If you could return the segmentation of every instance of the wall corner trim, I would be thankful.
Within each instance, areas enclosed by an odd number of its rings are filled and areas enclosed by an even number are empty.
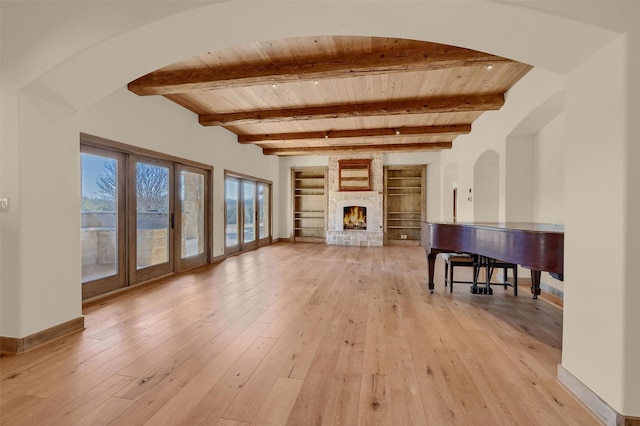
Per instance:
[[[619,413],[577,378],[562,366],[559,363],[557,377],[559,382],[563,385],[583,404],[600,420],[607,426],[640,426],[640,418],[625,416]]]
[[[41,331],[32,334],[22,338],[0,336],[0,353],[10,355],[17,355],[28,351],[37,347],[85,329],[84,322],[84,315]]]

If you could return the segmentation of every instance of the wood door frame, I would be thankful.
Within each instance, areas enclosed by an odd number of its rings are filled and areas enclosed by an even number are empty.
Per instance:
[[[228,170],[224,170],[224,186],[225,190],[224,211],[225,247],[225,255],[227,256],[239,253],[270,244],[273,240],[272,231],[273,206],[272,201],[273,185],[272,181],[267,180],[244,174],[235,172]],[[237,180],[239,184],[238,197],[238,242],[237,246],[227,247],[226,242],[227,214],[227,203],[226,186],[227,178],[232,178]],[[244,206],[243,181],[252,181],[255,185],[255,204],[254,219],[256,226],[254,232],[256,236],[255,240],[248,244],[244,244]],[[259,215],[257,189],[260,183],[268,185],[269,189],[269,222],[268,229],[269,233],[268,237],[261,239],[259,235],[258,216]]]
[[[130,159],[128,173],[128,182],[130,186],[128,204],[130,207],[128,212],[129,230],[129,267],[130,285],[136,284],[163,276],[175,272],[175,239],[174,235],[175,227],[175,163],[165,160],[152,157],[137,155],[132,155]],[[167,185],[168,193],[168,231],[167,240],[168,246],[167,261],[162,263],[138,269],[137,254],[138,243],[137,214],[137,195],[135,190],[137,183],[137,162],[168,168],[168,181]]]
[[[264,239],[260,237],[259,226],[259,215],[260,211],[259,210],[255,213],[258,215],[257,226],[258,224],[258,248],[272,243],[272,225],[273,221],[272,214],[272,197],[273,189],[271,183],[263,182],[258,182],[257,186],[263,185],[267,188],[269,192],[267,201],[268,203],[268,209],[269,213],[268,218],[268,223],[264,225],[267,229],[267,235]]]
[[[211,223],[206,218],[212,216],[212,197],[211,193],[212,183],[212,175],[211,170],[183,164],[175,164],[175,189],[175,193],[180,195],[181,188],[180,179],[180,175],[182,171],[200,174],[204,175],[204,214],[205,219],[203,225],[204,251],[202,254],[183,259],[181,255],[182,231],[182,210],[180,207],[179,195],[176,198],[175,219],[176,227],[174,234],[175,260],[175,271],[179,272],[201,266],[212,261],[213,244],[211,236]]]
[[[174,171],[170,176],[171,181],[170,185],[175,186],[176,178],[176,171],[182,166],[188,166],[205,172],[208,177],[205,182],[205,197],[209,197],[205,204],[205,233],[206,263],[211,263],[213,259],[213,166],[198,162],[126,144],[84,133],[80,133],[80,151],[93,149],[123,156],[125,160],[125,164],[123,168],[125,175],[122,184],[128,187],[136,179],[131,180],[132,169],[135,174],[135,158],[147,158],[151,161],[171,163]],[[136,261],[131,259],[136,253],[135,232],[131,231],[132,226],[135,230],[136,213],[130,211],[135,209],[135,191],[130,191],[126,188],[127,193],[121,207],[126,210],[122,215],[125,219],[123,234],[125,239],[124,248],[121,252],[125,263],[123,269],[125,277],[123,288],[157,278],[155,275],[151,276],[146,272],[141,274],[136,269]],[[179,261],[174,254],[170,254],[171,268],[167,268],[166,275],[200,265],[179,265]],[[97,291],[85,292],[83,283],[83,299],[106,294],[112,290],[107,287],[99,287]],[[176,246],[172,235],[170,246]],[[131,245],[132,238],[135,242]]]
[[[233,175],[228,175],[225,170],[224,183],[224,251],[226,256],[241,252],[241,240],[240,236],[241,232],[241,213],[239,208],[241,192],[241,179]],[[227,246],[227,226],[228,208],[227,181],[229,178],[237,181],[238,187],[237,194],[238,202],[236,217],[238,229],[237,230],[237,244],[232,246]]]
[[[117,222],[116,226],[117,232],[117,238],[116,242],[117,248],[117,271],[116,275],[82,283],[82,298],[86,299],[109,291],[113,291],[121,288],[126,287],[128,281],[127,256],[127,219],[126,215],[127,207],[127,191],[126,176],[128,157],[121,153],[110,150],[88,145],[81,144],[79,153],[83,153],[115,159],[118,163],[116,180],[117,184],[117,198],[116,202],[117,208],[116,212]]]
[[[240,220],[242,224],[242,230],[241,235],[242,237],[239,241],[240,246],[242,251],[254,249],[258,247],[258,236],[256,230],[258,210],[257,207],[257,182],[253,180],[244,178],[240,180],[240,189],[241,207]],[[253,216],[254,238],[252,241],[246,242],[244,238],[245,236],[245,185],[249,181],[253,186]]]
[[[454,187],[453,190],[453,221],[454,223],[457,222],[457,187]]]

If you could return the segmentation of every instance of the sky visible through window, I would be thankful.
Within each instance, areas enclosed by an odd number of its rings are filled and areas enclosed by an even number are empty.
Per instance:
[[[104,157],[82,153],[81,156],[81,173],[82,197],[93,198],[99,197],[99,190],[96,181],[98,177],[104,173],[104,161],[116,161]]]

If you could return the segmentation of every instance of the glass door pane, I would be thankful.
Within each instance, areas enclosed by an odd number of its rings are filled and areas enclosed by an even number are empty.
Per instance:
[[[180,180],[181,222],[181,258],[193,257],[204,253],[204,214],[205,210],[204,195],[204,175],[183,170],[180,173]]]
[[[243,240],[244,244],[250,243],[256,241],[255,226],[256,218],[255,220],[256,198],[255,194],[256,192],[256,183],[252,181],[243,181]]]
[[[172,233],[174,222],[170,191],[171,183],[172,165],[154,162],[138,161],[135,164],[135,216],[136,256],[135,260],[136,272],[135,282],[140,282],[173,271],[172,260]]]
[[[270,186],[266,184],[262,183],[258,183],[258,201],[259,223],[259,239],[262,240],[266,239],[270,237]]]
[[[117,177],[118,165],[116,159],[83,153],[81,153],[81,228],[82,250],[82,282],[84,283],[98,279],[116,275],[118,271],[117,220]]]
[[[136,196],[137,250],[137,268],[140,269],[169,261],[169,227],[170,223],[168,190],[169,184],[169,168],[138,162],[136,166]]]
[[[208,175],[207,171],[190,166],[176,165],[177,194],[179,194],[179,206],[176,210],[176,221],[177,230],[175,234],[177,238],[176,247],[180,247],[180,255],[176,260],[176,271],[203,265],[207,262],[209,246],[207,239],[207,230],[206,217],[210,211],[207,207],[209,203],[209,195],[206,189]]]
[[[234,252],[239,250],[239,218],[240,214],[238,201],[239,199],[240,184],[238,179],[231,177],[225,177],[225,195],[226,201],[225,208],[226,212],[225,225],[225,245],[227,253]]]
[[[91,297],[101,293],[125,286],[124,261],[125,244],[124,225],[124,159],[120,154],[107,152],[91,147],[82,147],[80,156],[81,164],[81,237],[82,259],[82,288],[83,298]]]

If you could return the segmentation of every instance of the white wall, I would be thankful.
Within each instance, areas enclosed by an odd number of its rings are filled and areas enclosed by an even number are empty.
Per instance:
[[[623,298],[623,308],[624,316],[622,320],[623,334],[622,338],[625,343],[623,397],[621,412],[626,413],[635,413],[635,417],[640,417],[640,398],[638,390],[640,386],[640,364],[636,361],[640,359],[640,340],[637,326],[640,322],[640,313],[637,307],[640,300],[640,287],[637,283],[637,279],[640,275],[640,262],[638,262],[638,253],[640,253],[640,207],[640,168],[637,163],[640,158],[640,120],[636,119],[640,116],[640,81],[637,77],[640,73],[640,25],[635,25],[628,36],[627,53],[628,70],[625,76],[627,82],[625,100],[627,109],[626,151],[626,161],[624,166],[627,174],[625,189],[626,214],[625,221],[626,240],[624,244],[625,283]],[[640,13],[631,16],[639,17]]]
[[[640,310],[635,308],[635,314],[629,315],[625,301],[625,286],[635,285],[635,279],[625,275],[626,208],[625,195],[628,115],[625,109],[626,76],[625,59],[627,45],[625,36],[620,38],[596,54],[568,76],[566,93],[567,157],[564,163],[565,177],[565,276],[564,323],[562,365],[570,372],[615,407],[622,409],[625,398],[624,387],[628,367],[637,360],[628,359],[628,344],[638,345],[638,338],[633,342],[624,340],[625,316],[637,319],[627,325],[640,324]],[[640,414],[640,392],[636,389],[631,414]]]
[[[470,194],[474,208],[474,220],[478,222],[497,222],[499,218],[499,190],[500,156],[493,150],[487,150],[475,161],[473,172],[474,186]]]
[[[533,146],[534,150],[531,160],[533,167],[533,193],[532,201],[534,222],[564,224],[564,172],[566,129],[564,114],[560,114],[536,135]],[[589,191],[585,187],[584,195],[589,198]]]
[[[507,165],[508,161],[506,141],[510,138],[515,128],[528,117],[530,113],[563,88],[565,78],[555,73],[538,68],[534,68],[507,93],[505,104],[499,111],[486,112],[472,124],[472,132],[467,135],[460,135],[454,142],[453,149],[442,153],[442,163],[447,164],[452,161],[458,163],[458,188],[459,194],[458,221],[465,222],[470,222],[478,219],[474,217],[474,196],[471,202],[466,198],[470,187],[473,195],[475,185],[473,173],[474,166],[479,157],[487,150],[494,150],[499,155],[499,170],[498,221],[505,221],[507,208]],[[531,193],[522,191],[514,200],[511,192],[509,202],[526,204],[531,205]]]
[[[505,191],[505,220],[508,222],[534,222],[534,167],[536,166],[534,151],[535,138],[533,134],[528,136],[508,137],[506,141],[506,153],[505,170],[506,174]]]

